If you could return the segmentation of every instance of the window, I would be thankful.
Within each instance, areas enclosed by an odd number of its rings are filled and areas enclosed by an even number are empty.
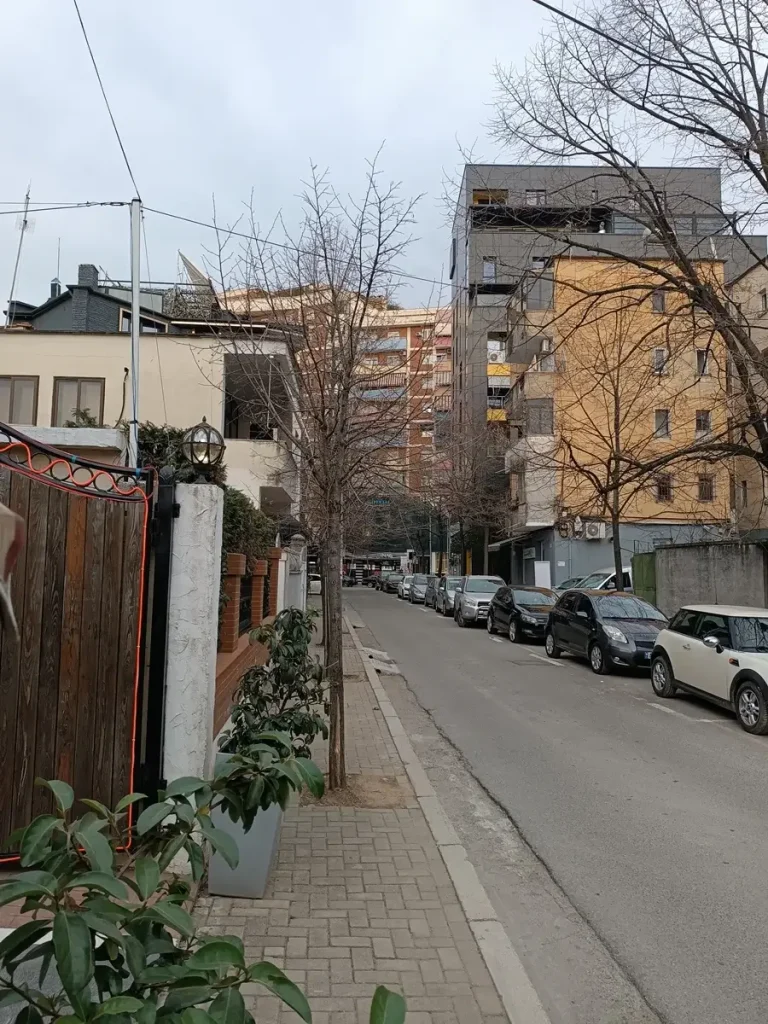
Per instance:
[[[525,206],[546,206],[547,195],[546,190],[534,189],[525,189]]]
[[[664,503],[672,501],[672,479],[670,474],[661,474],[656,477],[656,501]]]
[[[704,215],[696,214],[696,230],[698,235],[707,236],[715,234],[724,234],[728,226],[728,221],[723,215]]]
[[[740,508],[745,509],[748,504],[748,480],[742,480],[739,484],[739,498]]]
[[[708,362],[709,360],[709,354],[708,349],[696,349],[696,370],[697,376],[705,376],[709,374]]]
[[[140,318],[140,331],[143,333],[168,333],[168,324],[163,321],[156,320],[142,315]],[[131,332],[131,312],[124,310],[120,310],[119,323],[120,332],[127,333]]]
[[[730,633],[726,618],[722,615],[707,613],[703,613],[696,627],[695,632],[696,637],[703,640],[707,636],[715,636],[722,645],[730,648]]]
[[[504,189],[473,189],[472,198],[473,205],[503,205],[507,203],[508,194],[508,190]]]
[[[450,266],[450,271],[449,278],[452,280],[455,274],[457,257],[457,238],[453,237],[451,243]]]
[[[667,372],[667,365],[669,358],[669,354],[667,348],[655,348],[653,351],[653,371],[658,374],[663,374]]]
[[[695,432],[697,437],[702,437],[708,435],[711,431],[711,412],[707,410],[697,410],[696,415]]]
[[[654,312],[659,313],[663,313],[665,310],[665,304],[666,296],[664,290],[657,289],[652,292],[652,307]]]
[[[597,202],[599,197],[598,190],[599,189],[592,189],[591,192],[591,200],[592,204]]]
[[[698,475],[698,500],[702,502],[710,502],[714,500],[714,477],[710,475]]]
[[[496,282],[497,262],[496,257],[485,256],[482,260],[482,281],[488,283]]]
[[[38,377],[5,376],[0,378],[0,422],[11,424],[17,424],[36,425],[37,413]]]
[[[760,306],[761,312],[768,312],[768,292],[764,288],[760,293]]]
[[[696,626],[700,612],[687,609],[682,609],[673,616],[668,628],[671,630],[686,636],[694,636]]]
[[[654,436],[658,438],[669,438],[671,433],[670,428],[670,409],[655,409],[655,419]]]
[[[553,399],[549,398],[525,399],[526,425],[526,434],[536,436],[545,436],[554,434],[553,417]]]
[[[763,617],[747,617],[735,616],[730,619],[731,629],[734,640],[734,646],[736,650],[759,653],[768,653],[768,619]]]
[[[52,421],[54,426],[63,426],[70,424],[102,426],[103,420],[104,390],[104,378],[54,378],[53,410]]]
[[[546,268],[549,262],[549,258],[545,256],[532,256],[530,262],[530,264],[533,269],[537,269],[542,270]]]

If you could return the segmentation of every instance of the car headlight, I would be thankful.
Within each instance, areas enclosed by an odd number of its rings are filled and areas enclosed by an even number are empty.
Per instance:
[[[528,614],[521,613],[521,621],[530,624],[536,624],[536,619],[532,616]]]
[[[611,639],[624,644],[628,643],[627,638],[623,632],[613,625],[604,625],[604,630],[607,636]]]

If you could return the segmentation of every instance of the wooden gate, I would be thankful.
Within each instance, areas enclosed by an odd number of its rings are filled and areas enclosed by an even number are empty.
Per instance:
[[[0,500],[24,518],[28,537],[13,576],[12,597],[19,625],[19,639],[7,632],[0,639],[0,850],[6,850],[10,832],[50,806],[48,794],[33,784],[36,777],[64,779],[74,787],[77,797],[90,796],[110,806],[132,789],[135,774],[142,659],[142,642],[150,503],[147,472],[95,463],[46,448],[0,424]]]

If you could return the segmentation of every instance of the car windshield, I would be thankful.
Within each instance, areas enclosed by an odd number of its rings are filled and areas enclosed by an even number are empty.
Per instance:
[[[474,578],[470,577],[467,580],[465,591],[469,593],[495,593],[498,588],[503,585],[503,581],[499,578]]]
[[[735,649],[747,652],[768,653],[768,617],[739,617],[730,618],[731,628],[735,644]]]
[[[604,596],[596,598],[595,601],[598,612],[603,618],[622,619],[651,619],[665,622],[666,618],[659,610],[649,603],[635,597]]]
[[[580,589],[599,589],[601,585],[610,574],[602,571],[592,574],[582,579],[579,585]]]
[[[411,575],[407,575],[403,577],[403,582],[409,582],[413,581],[414,577]]]
[[[428,580],[426,575],[414,575],[412,579],[414,585],[423,586],[427,585]]]
[[[446,588],[449,590],[455,590],[461,581],[461,577],[450,577],[446,579]]]
[[[513,590],[513,598],[515,603],[520,605],[537,606],[545,606],[549,607],[553,605],[557,599],[555,594],[550,591],[535,591]]]
[[[388,580],[393,580],[398,581],[403,579],[403,575],[398,573],[393,573],[388,576]]]
[[[564,581],[563,583],[559,584],[557,589],[561,590],[565,590],[575,588],[581,584],[583,577],[574,577]]]

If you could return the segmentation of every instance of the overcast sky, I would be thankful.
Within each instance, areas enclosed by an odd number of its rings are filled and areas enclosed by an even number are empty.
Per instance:
[[[485,134],[493,95],[492,63],[521,61],[542,25],[538,9],[528,0],[487,0],[480,6],[467,0],[306,0],[267,3],[256,0],[134,0],[130,3],[79,0],[83,18],[145,204],[208,222],[214,193],[220,220],[234,219],[253,190],[258,221],[267,226],[281,210],[289,222],[296,216],[300,187],[311,160],[329,169],[339,190],[360,188],[368,158],[384,143],[381,166],[388,178],[401,180],[405,195],[423,194],[414,231],[418,238],[401,263],[410,273],[438,279],[444,276],[449,239],[441,196],[445,174],[454,174],[461,160],[457,145],[475,146],[475,157],[492,160],[501,156]],[[132,190],[70,0],[27,0],[4,6],[0,88],[3,141],[0,165],[0,202],[21,200],[30,181],[33,201],[129,200]],[[61,279],[66,285],[75,279],[78,262],[92,262],[116,279],[129,276],[128,210],[101,209],[39,213],[25,242],[15,298],[41,302],[56,271],[57,243],[61,238]],[[208,231],[148,214],[146,222],[152,280],[177,280],[179,249],[199,264]],[[5,309],[19,236],[16,216],[0,216],[0,298]],[[434,300],[429,286],[410,282],[397,295],[402,306]]]

